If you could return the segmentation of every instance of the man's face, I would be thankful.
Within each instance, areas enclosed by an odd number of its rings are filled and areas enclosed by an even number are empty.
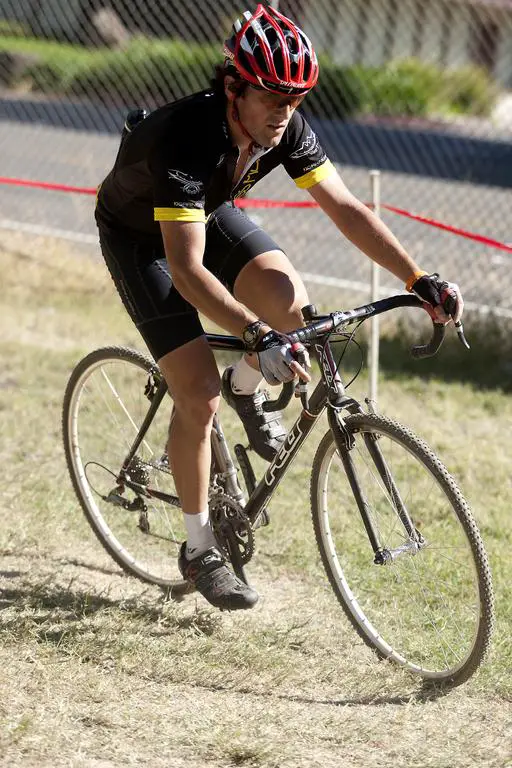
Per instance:
[[[267,148],[276,146],[280,141],[285,130],[294,112],[305,96],[293,96],[276,94],[249,86],[237,101],[237,107],[242,124],[258,144]]]

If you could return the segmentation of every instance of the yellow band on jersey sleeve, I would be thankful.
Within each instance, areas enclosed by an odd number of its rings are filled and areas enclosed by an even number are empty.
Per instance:
[[[205,210],[201,209],[173,208],[154,208],[154,221],[176,221],[199,222],[206,222]]]
[[[330,160],[326,159],[322,165],[314,169],[299,177],[294,179],[295,184],[300,188],[305,189],[309,188],[331,175],[336,170]]]

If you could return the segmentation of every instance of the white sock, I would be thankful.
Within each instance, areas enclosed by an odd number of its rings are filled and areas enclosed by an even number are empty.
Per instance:
[[[185,554],[187,559],[190,560],[212,547],[216,546],[216,541],[209,520],[209,511],[207,510],[196,514],[184,514],[184,520],[187,533],[187,540]]]
[[[235,365],[231,377],[231,383],[232,391],[236,394],[247,395],[254,394],[258,389],[263,379],[260,370],[252,368],[247,362],[244,355]]]

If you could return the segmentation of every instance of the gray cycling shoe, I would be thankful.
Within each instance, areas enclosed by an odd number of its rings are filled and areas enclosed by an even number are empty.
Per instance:
[[[239,395],[232,392],[231,382],[233,366],[225,369],[222,378],[221,388],[222,394],[227,403],[236,411],[241,420],[247,435],[250,447],[264,459],[271,462],[285,441],[287,433],[281,422],[281,411],[266,413],[262,407],[264,402],[270,399],[269,393],[265,390],[249,395]]]
[[[178,563],[179,569],[183,577],[196,588],[212,606],[225,610],[236,610],[252,608],[257,602],[259,597],[257,592],[237,577],[228,567],[225,560],[217,549],[212,547],[191,560],[187,560],[185,553],[186,547],[186,542],[182,543]]]

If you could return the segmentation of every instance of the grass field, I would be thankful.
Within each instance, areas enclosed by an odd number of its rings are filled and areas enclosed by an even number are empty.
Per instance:
[[[372,657],[342,615],[319,565],[309,513],[309,468],[322,431],[316,430],[309,446],[290,471],[291,482],[280,488],[271,505],[272,524],[258,533],[258,550],[248,570],[262,598],[256,610],[244,615],[218,613],[194,594],[177,603],[164,601],[159,590],[124,576],[98,545],[74,498],[64,460],[60,426],[63,391],[72,368],[86,352],[109,343],[143,347],[120,305],[101,263],[67,244],[3,232],[0,250],[3,286],[0,312],[1,510],[4,521],[0,533],[0,764],[7,766],[179,766],[292,768],[378,765],[429,768],[512,767],[512,609],[509,556],[512,539],[510,523],[512,400],[500,391],[399,375],[380,379],[379,409],[412,427],[438,451],[464,491],[478,521],[491,560],[496,596],[497,625],[491,653],[485,665],[469,683],[448,693],[423,692],[418,680]],[[363,376],[354,385],[355,394],[365,393]]]

